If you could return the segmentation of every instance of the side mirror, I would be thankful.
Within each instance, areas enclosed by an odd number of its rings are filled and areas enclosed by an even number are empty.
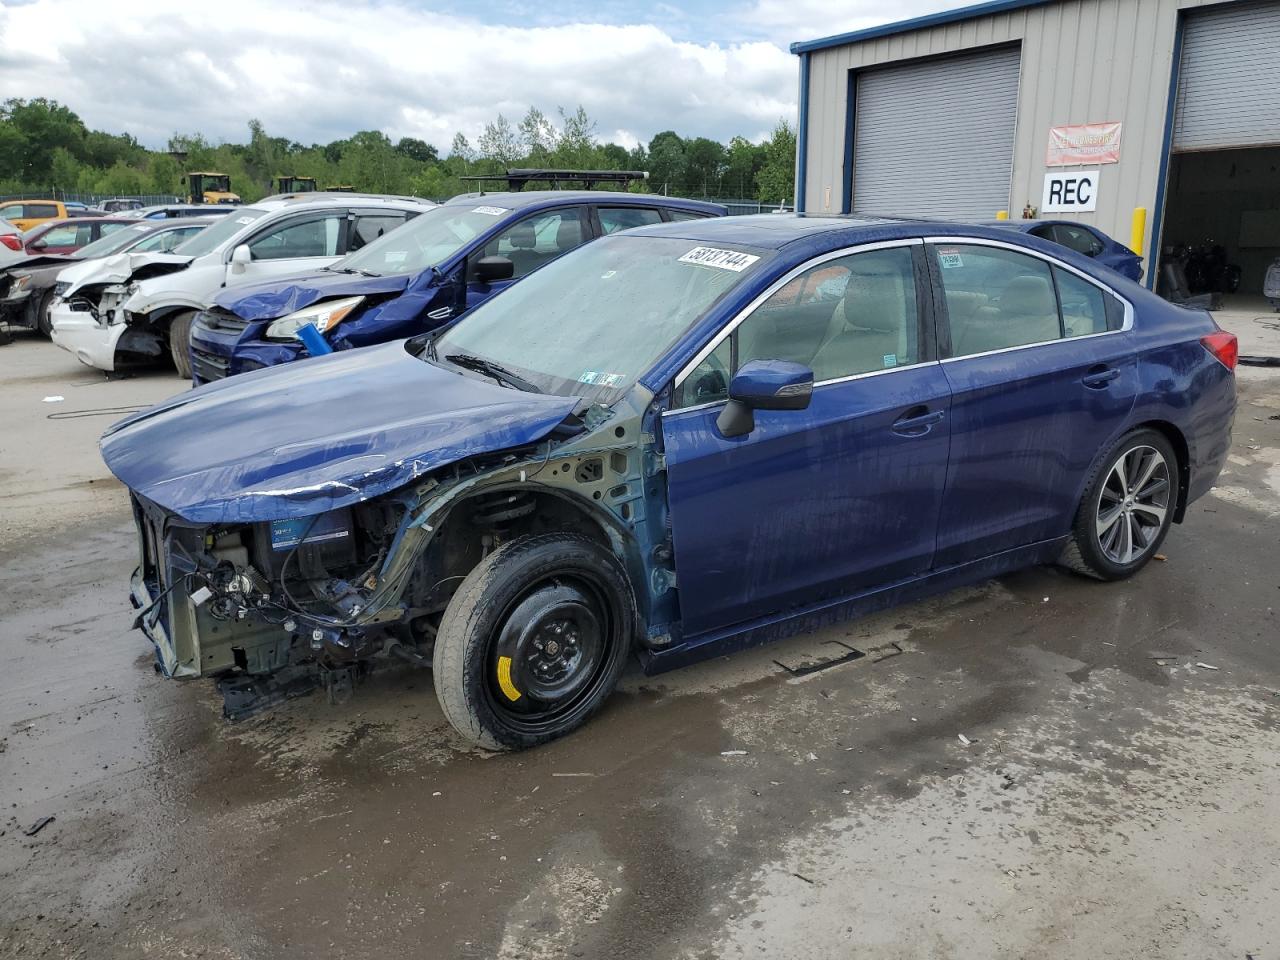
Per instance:
[[[247,244],[241,244],[233,249],[230,260],[232,272],[238,274],[243,272],[248,264],[252,262],[253,258],[250,248]]]
[[[729,401],[717,420],[717,429],[727,438],[749,434],[754,428],[754,410],[800,410],[808,407],[812,395],[813,371],[802,364],[779,360],[752,360],[744,364],[733,377],[729,387]]]
[[[43,238],[29,244],[28,246],[30,250],[43,250],[47,248],[48,244],[47,240],[43,239]]]
[[[490,283],[510,279],[514,276],[514,264],[508,257],[494,255],[483,257],[475,263],[474,279],[483,283]]]

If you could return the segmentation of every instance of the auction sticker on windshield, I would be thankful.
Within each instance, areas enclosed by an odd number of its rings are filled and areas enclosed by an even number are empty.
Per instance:
[[[501,216],[508,212],[505,208],[490,206],[478,206],[472,210],[473,213],[484,214],[494,216]]]
[[[739,272],[744,270],[760,259],[760,257],[732,250],[709,247],[696,247],[679,258],[679,262],[691,263]]]

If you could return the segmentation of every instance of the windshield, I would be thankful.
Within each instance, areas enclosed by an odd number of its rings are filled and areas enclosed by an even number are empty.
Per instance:
[[[383,275],[416,274],[449,258],[482,233],[496,225],[509,210],[494,206],[486,206],[478,201],[476,206],[443,206],[430,209],[334,265],[331,269],[361,271]]]
[[[249,207],[243,207],[176,247],[173,252],[181,256],[199,257],[211,252],[244,229],[248,225],[268,215],[271,211],[266,209]]]
[[[149,224],[136,224],[116,231],[85,246],[72,255],[78,259],[94,259],[122,251],[154,231],[154,227]]]
[[[496,363],[546,392],[577,396],[607,404],[619,398],[673,342],[725,295],[761,268],[768,254],[723,246],[709,247],[683,238],[610,236],[590,243],[549,263],[475,310],[436,341],[435,355],[446,362],[450,355],[469,355]]]

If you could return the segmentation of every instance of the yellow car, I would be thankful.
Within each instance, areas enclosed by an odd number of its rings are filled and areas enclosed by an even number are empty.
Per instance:
[[[69,217],[67,207],[61,202],[53,200],[15,200],[0,204],[0,216],[14,224],[19,230],[26,231],[34,226],[49,220]]]

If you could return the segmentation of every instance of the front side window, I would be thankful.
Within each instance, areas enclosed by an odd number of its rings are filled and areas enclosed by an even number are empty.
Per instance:
[[[599,207],[598,214],[603,233],[608,234],[637,227],[655,224],[662,222],[660,213],[655,209],[632,207],[619,207],[613,208]]]
[[[251,241],[249,245],[254,260],[291,259],[337,256],[339,240],[345,219],[345,213],[335,213],[330,215],[300,222],[295,221],[270,230]]]
[[[756,359],[778,359],[799,363],[812,369],[818,382],[915,364],[920,358],[919,316],[911,248],[905,246],[865,252],[825,261],[803,272],[775,292],[736,328],[684,381],[678,401],[679,407],[726,399],[729,378],[744,362]]]
[[[245,207],[234,211],[176,248],[174,252],[183,256],[198,257],[210,253],[243,232],[254,223],[269,215],[271,211],[263,208]],[[163,218],[163,212],[159,216]]]
[[[950,326],[952,356],[964,356],[1022,345],[1055,340],[1061,337],[1057,302],[1049,263],[1030,256],[1001,248],[959,244],[938,244],[934,249],[939,267]]]
[[[705,246],[691,240],[622,234],[586,244],[483,303],[435,341],[435,353],[445,363],[450,355],[470,355],[497,363],[545,391],[612,404],[723,297],[759,272],[772,255],[762,250]]]
[[[584,242],[587,235],[579,207],[542,212],[526,218],[510,226],[488,242],[477,257],[502,256],[511,260],[514,266],[513,279],[519,279]]]

